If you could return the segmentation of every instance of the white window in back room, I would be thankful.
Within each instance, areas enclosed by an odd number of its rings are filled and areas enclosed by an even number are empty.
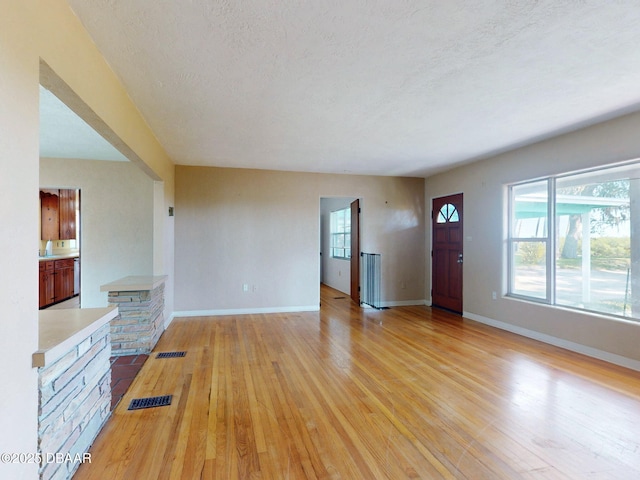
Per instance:
[[[510,186],[509,265],[509,294],[546,303],[636,319],[640,319],[640,162],[627,165],[600,169],[576,174],[553,177],[538,181]]]
[[[350,208],[347,208],[331,212],[330,217],[331,251],[332,258],[351,259],[351,217]]]

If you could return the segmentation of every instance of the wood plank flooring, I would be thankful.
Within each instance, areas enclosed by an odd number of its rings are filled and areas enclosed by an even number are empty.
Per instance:
[[[399,307],[381,311],[358,309],[347,296],[323,285],[321,312],[174,319],[156,347],[156,352],[186,350],[185,358],[157,359],[152,353],[91,449],[93,463],[82,465],[73,479],[395,479],[640,479],[640,374],[425,307]],[[171,406],[134,411],[126,410],[132,398],[173,394]]]

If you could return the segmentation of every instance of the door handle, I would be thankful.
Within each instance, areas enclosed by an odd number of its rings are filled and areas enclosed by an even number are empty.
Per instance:
[[[457,263],[462,264],[463,262],[463,255],[464,254],[460,253],[458,255]]]

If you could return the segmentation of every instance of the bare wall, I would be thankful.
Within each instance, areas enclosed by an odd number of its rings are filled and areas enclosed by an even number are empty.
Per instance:
[[[0,247],[4,253],[0,262],[3,273],[0,277],[0,295],[3,314],[0,320],[0,376],[5,386],[0,401],[0,452],[37,452],[37,413],[38,404],[37,371],[31,367],[31,356],[38,348],[38,267],[35,260],[38,231],[37,219],[39,204],[37,196],[38,182],[38,70],[37,49],[30,38],[36,31],[19,26],[25,15],[23,3],[7,6],[3,4],[0,18],[0,119],[0,211],[3,221]],[[25,479],[38,477],[38,464],[0,464],[0,478]]]
[[[464,192],[464,259],[463,297],[465,315],[486,322],[499,321],[503,327],[547,340],[566,347],[636,368],[640,365],[640,350],[637,345],[640,334],[640,324],[601,316],[511,299],[503,296],[506,291],[506,190],[509,183],[627,160],[640,157],[640,113],[636,113],[462,167],[428,178],[425,188],[427,206],[433,198],[457,192]],[[492,300],[492,291],[498,292],[498,299]],[[427,241],[431,243],[430,232]]]
[[[362,250],[383,254],[383,300],[392,303],[424,303],[424,179],[411,178],[312,174],[241,169],[176,166],[176,237],[175,296],[176,314],[223,313],[274,310],[318,309],[319,304],[320,246],[319,217],[321,196],[336,196],[360,198],[362,209],[361,222]]]

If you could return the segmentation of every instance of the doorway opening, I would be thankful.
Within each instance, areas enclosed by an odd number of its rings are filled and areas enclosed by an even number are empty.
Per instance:
[[[360,201],[354,197],[321,197],[320,202],[320,283],[328,286],[350,297],[356,304],[360,305],[360,229],[359,225]]]
[[[80,251],[81,225],[80,188],[40,188],[39,194],[40,200],[40,211],[39,278],[39,309],[67,309],[80,308]]]
[[[123,270],[139,273],[152,272],[154,267],[156,228],[164,223],[164,209],[155,208],[161,201],[164,190],[155,186],[162,183],[160,178],[73,90],[50,66],[40,60],[40,153],[40,190],[53,190],[61,199],[61,192],[82,190],[82,221],[76,220],[76,235],[64,234],[39,236],[38,240],[45,242],[40,248],[38,261],[43,260],[42,250],[46,250],[46,242],[52,238],[51,254],[74,248],[82,255],[82,266],[66,265],[74,275],[68,274],[66,283],[82,291],[80,308],[104,307],[107,302],[107,293],[100,291],[100,285],[124,276]],[[63,259],[45,257],[46,261]],[[60,297],[54,296],[57,305]]]

